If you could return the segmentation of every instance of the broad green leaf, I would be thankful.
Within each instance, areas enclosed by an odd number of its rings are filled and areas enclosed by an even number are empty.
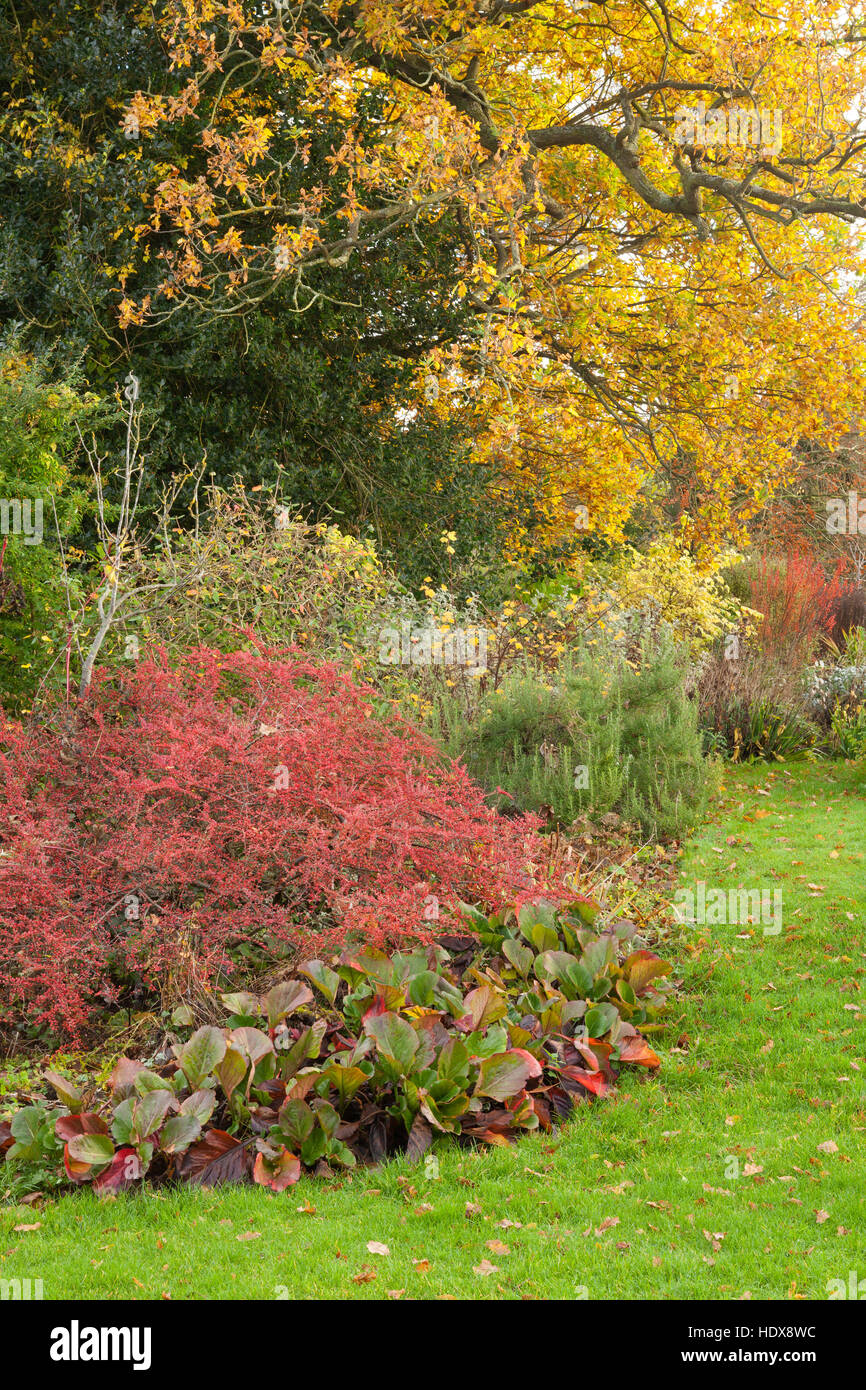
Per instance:
[[[236,1088],[243,1080],[246,1074],[248,1063],[247,1059],[238,1049],[228,1045],[223,1057],[216,1067],[216,1075],[228,1101]]]
[[[67,1143],[67,1149],[70,1157],[78,1163],[84,1164],[94,1167],[100,1167],[110,1163],[115,1151],[114,1145],[109,1135],[85,1133],[73,1137]]]
[[[533,952],[529,946],[524,946],[515,938],[506,938],[502,945],[502,952],[505,957],[522,976],[526,977],[533,966]]]
[[[329,1003],[333,1004],[341,982],[341,977],[319,960],[311,960],[304,963],[298,972],[311,980],[327,999]]]
[[[144,1068],[136,1074],[133,1085],[136,1094],[140,1097],[153,1090],[172,1090],[171,1082],[167,1079],[148,1069]]]
[[[347,1104],[368,1078],[366,1074],[360,1067],[335,1064],[325,1070],[324,1074],[337,1093],[341,1108]]]
[[[373,1038],[380,1053],[397,1068],[402,1075],[409,1075],[419,1044],[419,1038],[410,1024],[396,1014],[387,1012],[367,1018],[364,1026],[366,1034]]]
[[[488,1096],[495,1100],[504,1101],[520,1093],[524,1088],[530,1076],[532,1069],[526,1057],[520,1053],[513,1051],[495,1054],[483,1060],[479,1070],[479,1077],[475,1090],[476,1094]]]
[[[259,996],[247,991],[222,994],[221,998],[226,1007],[231,1014],[247,1018],[254,1018],[261,1017],[264,1011],[263,1002]]]
[[[316,1122],[314,1113],[308,1104],[302,1099],[290,1099],[285,1102],[279,1111],[278,1120],[280,1128],[294,1149],[299,1149],[312,1133]]]
[[[159,1127],[173,1102],[173,1095],[170,1091],[156,1090],[150,1092],[143,1097],[133,1102],[132,1117],[134,1137],[140,1142],[144,1140]]]
[[[205,1081],[213,1072],[225,1054],[226,1042],[223,1032],[217,1028],[205,1026],[197,1030],[181,1050],[179,1062],[191,1090],[200,1089]]]
[[[195,1092],[182,1101],[180,1107],[181,1114],[193,1117],[202,1125],[206,1124],[213,1112],[216,1102],[216,1093],[210,1089],[203,1089]]]
[[[454,1082],[465,1080],[469,1066],[469,1053],[462,1039],[457,1036],[452,1036],[444,1046],[439,1055],[437,1066],[438,1075],[443,1080]]]
[[[588,1010],[584,1020],[589,1036],[595,1038],[599,1038],[610,1029],[619,1016],[616,1007],[609,1003],[600,1003]]]
[[[440,978],[435,972],[428,970],[423,970],[414,975],[410,980],[408,988],[408,997],[411,1004],[418,1006],[431,1007],[435,1002],[435,989]]]
[[[132,1140],[134,1131],[133,1118],[133,1098],[126,1098],[115,1108],[110,1128],[111,1132],[118,1144],[123,1145],[129,1144]]]
[[[167,1153],[182,1153],[198,1138],[201,1132],[201,1124],[195,1116],[190,1114],[181,1114],[172,1117],[167,1120],[160,1133],[160,1148]]]
[[[7,1155],[25,1161],[35,1161],[41,1156],[42,1148],[40,1133],[43,1124],[47,1117],[47,1112],[40,1106],[29,1106],[17,1111],[13,1116],[10,1123],[11,1136],[17,1141]]]
[[[614,941],[608,934],[597,938],[589,943],[584,950],[581,959],[581,964],[589,973],[593,980],[607,969],[610,964],[614,961],[616,952]]]

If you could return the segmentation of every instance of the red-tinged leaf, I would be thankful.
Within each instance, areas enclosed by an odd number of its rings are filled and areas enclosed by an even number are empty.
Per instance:
[[[71,1181],[78,1183],[88,1181],[109,1164],[114,1156],[114,1145],[109,1135],[96,1133],[83,1133],[74,1136],[64,1144],[64,1164],[67,1174]]]
[[[265,1056],[274,1051],[273,1045],[267,1035],[260,1030],[249,1026],[233,1029],[228,1038],[228,1044],[250,1060],[254,1068]]]
[[[472,1020],[472,1030],[483,1029],[506,1015],[508,1007],[505,997],[488,985],[484,984],[469,992],[464,1001],[468,1013]]]
[[[432,1127],[422,1114],[418,1113],[415,1117],[409,1133],[406,1152],[408,1162],[416,1162],[432,1146],[433,1138],[433,1131]]]
[[[540,1094],[534,1092],[528,1094],[528,1099],[538,1119],[540,1128],[546,1132],[550,1132],[552,1128],[552,1123],[550,1109],[550,1105],[546,1099]]]
[[[574,1088],[568,1086],[569,1082],[576,1083],[588,1091],[598,1096],[605,1096],[610,1092],[611,1088],[599,1072],[590,1072],[575,1066],[566,1066],[561,1069],[560,1074],[569,1090]]]
[[[250,1161],[246,1148],[233,1136],[219,1129],[211,1129],[200,1142],[189,1148],[177,1167],[178,1176],[192,1184],[210,1187],[224,1183],[245,1181],[249,1177]]]
[[[80,1091],[66,1078],[48,1069],[43,1074],[43,1078],[54,1090],[62,1103],[66,1105],[70,1111],[77,1112],[83,1109],[83,1098]]]
[[[60,1116],[55,1123],[55,1135],[62,1140],[67,1141],[83,1133],[101,1134],[105,1135],[109,1133],[108,1123],[95,1113],[82,1113],[84,1114]]]
[[[70,1156],[67,1143],[64,1147],[64,1166],[67,1176],[71,1182],[78,1184],[88,1181],[93,1177],[93,1166],[89,1163],[76,1161]]]
[[[0,1156],[7,1151],[15,1142],[11,1129],[11,1125],[5,1120],[0,1123]]]
[[[653,1068],[661,1065],[660,1059],[642,1036],[638,1035],[634,1037],[623,1038],[618,1042],[621,1060],[629,1063]]]
[[[295,1099],[304,1100],[324,1073],[317,1069],[313,1071],[299,1074],[292,1080],[292,1084],[287,1088],[285,1099],[290,1100]]]
[[[135,1079],[139,1072],[146,1069],[143,1064],[124,1055],[119,1058],[109,1078],[108,1084],[114,1099],[121,1100],[127,1097],[133,1093]]]
[[[535,1079],[541,1076],[543,1072],[543,1068],[538,1059],[525,1049],[517,1047],[511,1049],[511,1055],[516,1055],[523,1058],[528,1068],[528,1078]]]
[[[292,1014],[301,1008],[314,1003],[314,995],[307,985],[300,981],[291,980],[277,984],[268,992],[263,1001],[266,1007],[269,1026],[274,1029],[281,1019]]]
[[[475,1094],[488,1096],[495,1100],[503,1101],[517,1094],[524,1089],[530,1074],[528,1063],[518,1049],[486,1058],[481,1062]],[[534,1063],[536,1059],[529,1058]]]
[[[141,1161],[135,1150],[129,1146],[117,1150],[108,1167],[93,1180],[93,1191],[116,1192],[131,1187],[143,1177],[144,1173]]]
[[[362,1016],[362,1027],[366,1025],[367,1021],[388,1012],[389,1008],[381,992],[375,996],[372,1003]]]
[[[281,1192],[298,1181],[301,1174],[300,1158],[285,1150],[276,1159],[270,1160],[260,1152],[256,1158],[253,1171],[253,1182],[277,1192]]]
[[[669,974],[673,966],[648,950],[640,950],[629,956],[624,965],[623,970],[625,977],[638,997],[654,979]]]
[[[264,1081],[256,1082],[255,1090],[260,1091],[268,1097],[272,1107],[278,1110],[286,1097],[286,1083],[278,1077]]]
[[[584,1039],[574,1039],[574,1045],[575,1049],[585,1061],[587,1069],[593,1072],[597,1072],[601,1070],[599,1059],[596,1053]]]

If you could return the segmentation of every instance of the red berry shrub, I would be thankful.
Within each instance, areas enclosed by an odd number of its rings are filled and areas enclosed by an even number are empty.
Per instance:
[[[328,949],[355,931],[374,946],[427,937],[436,926],[423,911],[430,894],[445,908],[462,898],[494,908],[532,893],[533,821],[507,821],[489,810],[462,766],[443,762],[432,742],[401,720],[376,718],[368,689],[357,686],[335,666],[315,666],[291,653],[221,653],[197,648],[174,668],[148,661],[119,676],[99,675],[85,704],[30,724],[6,723],[0,741],[0,1016],[41,1021],[74,1036],[99,1002],[117,1003],[120,982],[136,974],[146,987],[184,969],[191,956],[204,979],[227,964],[227,948],[244,940]]]

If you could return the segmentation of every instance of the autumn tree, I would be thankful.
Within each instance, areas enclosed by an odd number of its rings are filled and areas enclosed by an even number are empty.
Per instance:
[[[472,330],[475,315],[451,290],[460,270],[455,209],[430,226],[398,229],[346,265],[313,270],[317,298],[300,314],[290,279],[273,280],[266,297],[243,313],[219,313],[189,297],[169,318],[120,327],[118,285],[133,273],[140,245],[138,229],[167,170],[194,162],[201,132],[197,120],[165,122],[148,137],[133,138],[123,112],[137,89],[179,94],[184,84],[147,9],[126,0],[59,1],[54,5],[0,5],[0,130],[0,313],[18,349],[33,352],[62,380],[75,368],[104,399],[114,398],[131,369],[139,379],[145,471],[142,505],[158,516],[161,494],[172,475],[188,467],[223,485],[238,477],[250,488],[279,479],[283,499],[313,518],[330,517],[372,536],[412,583],[442,571],[441,533],[455,531],[458,556],[480,583],[497,565],[510,514],[490,505],[491,462],[472,455],[474,417],[444,416],[417,396],[417,368],[430,351]],[[272,158],[287,164],[296,148],[294,130],[303,118],[306,87],[295,76],[272,69],[258,81],[259,97],[286,113],[285,128],[271,143]],[[295,177],[326,178],[341,187],[327,161],[345,139],[345,119],[335,110],[315,127]],[[102,454],[120,458],[125,444],[121,399],[115,425],[104,421],[99,443]],[[371,90],[366,103],[373,140],[385,94]]]
[[[531,495],[534,509],[510,531],[509,555],[521,561],[577,532],[617,539],[638,505],[650,530],[674,526],[696,547],[738,537],[786,476],[798,438],[830,446],[863,410],[863,359],[855,290],[864,268],[863,20],[825,0],[667,4],[662,0],[385,0],[259,3],[165,0],[151,7],[128,7],[141,24],[146,13],[166,57],[162,81],[130,88],[115,117],[127,147],[113,156],[129,169],[145,163],[140,213],[131,214],[114,261],[118,335],[180,321],[193,310],[220,320],[259,317],[276,296],[301,319],[332,299],[382,250],[443,233],[452,252],[447,301],[463,318],[418,355],[415,372],[416,408],[466,426],[498,500]],[[21,92],[16,119],[36,126],[32,97]]]

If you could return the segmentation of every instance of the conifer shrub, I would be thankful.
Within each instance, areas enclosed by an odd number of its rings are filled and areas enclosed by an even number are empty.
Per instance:
[[[587,648],[571,653],[554,674],[527,666],[508,675],[497,690],[482,700],[476,721],[468,723],[448,704],[439,705],[437,731],[450,753],[459,756],[498,809],[546,810],[554,824],[568,824],[579,814],[619,813],[650,835],[664,837],[681,834],[698,819],[707,802],[714,770],[703,754],[696,707],[686,694],[684,664],[677,647],[667,637],[647,635],[639,646],[636,661],[631,662],[612,645],[596,652]]]

